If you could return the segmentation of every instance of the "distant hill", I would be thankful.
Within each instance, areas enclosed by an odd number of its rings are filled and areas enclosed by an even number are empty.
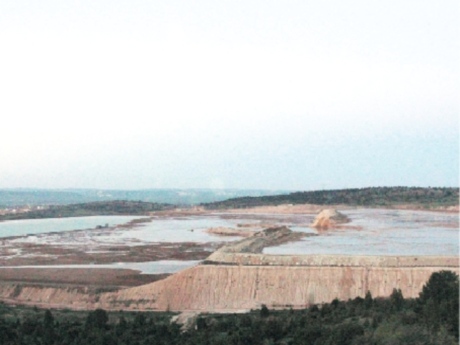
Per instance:
[[[50,206],[44,209],[34,210],[28,212],[15,214],[11,213],[4,215],[0,215],[0,220],[32,219],[51,218],[80,217],[85,216],[108,215],[146,215],[150,212],[172,209],[176,206],[167,204],[163,204],[135,201],[103,201],[101,202],[97,202],[66,205],[56,205]]]
[[[213,189],[154,189],[132,190],[108,190],[86,189],[0,189],[0,208],[24,206],[53,205],[59,205],[116,200],[125,200],[172,204],[179,205],[194,205],[225,200],[231,198],[246,196],[259,196],[286,193],[286,191],[255,190]]]
[[[212,209],[243,208],[272,205],[289,204],[306,204],[329,205],[342,204],[356,206],[390,206],[408,204],[426,207],[453,206],[459,204],[459,188],[434,188],[404,187],[374,187],[372,188],[329,190],[297,192],[286,194],[267,196],[234,198],[223,201],[202,204],[205,208]]]

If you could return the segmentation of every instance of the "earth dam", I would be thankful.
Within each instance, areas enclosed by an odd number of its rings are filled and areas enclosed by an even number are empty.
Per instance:
[[[88,309],[103,308],[109,310],[208,311],[241,311],[259,308],[263,304],[273,308],[303,308],[310,305],[329,302],[336,298],[346,300],[364,296],[368,290],[375,297],[388,297],[394,289],[400,289],[405,297],[417,297],[433,271],[450,270],[459,274],[458,257],[432,257],[428,258],[412,257],[388,257],[383,260],[379,257],[346,257],[336,256],[318,257],[298,256],[287,259],[282,257],[278,263],[277,258],[260,255],[237,257],[233,256],[240,263],[230,264],[227,259],[223,263],[204,264],[181,271],[157,282],[115,292],[99,293],[88,288],[60,288],[33,286],[23,286],[19,284],[0,284],[0,297],[3,301],[57,308]]]

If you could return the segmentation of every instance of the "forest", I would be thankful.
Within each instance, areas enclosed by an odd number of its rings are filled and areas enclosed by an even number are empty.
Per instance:
[[[200,314],[192,326],[185,330],[180,325],[169,322],[174,313],[140,312],[110,312],[100,309],[88,312],[64,310],[43,310],[35,308],[15,307],[0,304],[0,344],[87,345],[95,344],[99,345],[188,344],[245,344],[266,345],[270,344],[355,345],[397,345],[401,344],[426,345],[451,345],[458,344],[459,336],[458,324],[459,320],[459,276],[449,270],[433,273],[417,299],[405,299],[400,290],[395,289],[389,298],[373,298],[369,292],[362,298],[345,301],[334,300],[330,303],[312,306],[302,310],[271,310],[265,306],[245,314]]]
[[[288,204],[343,205],[358,206],[368,206],[385,207],[408,204],[425,208],[429,208],[443,206],[451,206],[459,204],[459,188],[452,188],[430,187],[426,188],[412,187],[374,187],[370,188],[327,190],[296,192],[288,194],[254,197],[245,197],[229,199],[224,201],[202,204],[207,209],[247,208],[261,206]]]

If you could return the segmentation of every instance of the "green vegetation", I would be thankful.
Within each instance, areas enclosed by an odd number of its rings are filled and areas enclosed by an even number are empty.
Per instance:
[[[247,344],[262,345],[266,344],[359,345],[401,345],[405,344],[422,345],[451,345],[458,344],[458,315],[459,277],[451,271],[443,271],[433,274],[418,299],[404,299],[400,290],[395,289],[390,297],[385,299],[374,298],[368,292],[364,299],[359,297],[345,302],[336,299],[330,303],[301,310],[290,310],[278,311],[270,310],[265,306],[260,310],[244,314],[211,314],[199,316],[194,326],[182,333],[178,324],[170,324],[171,313],[161,313],[107,312],[100,309],[88,313],[65,311],[44,311],[36,309],[16,308],[0,305],[0,344],[42,344],[46,345],[111,344],[117,345],[166,344],[223,344]]]
[[[78,204],[66,205],[51,206],[47,208],[39,210],[34,210],[29,212],[12,214],[0,215],[0,220],[31,219],[50,218],[76,217],[102,215],[145,215],[151,212],[172,209],[173,205],[152,203],[137,201],[110,201],[106,202],[98,202]]]
[[[287,204],[301,204],[334,205],[341,204],[355,206],[387,206],[385,207],[409,204],[420,207],[429,208],[443,206],[451,206],[459,204],[459,188],[429,188],[407,187],[377,187],[373,188],[352,189],[332,190],[327,190],[304,192],[297,192],[288,194],[256,197],[249,197],[235,198],[219,202],[201,204],[209,209],[246,208],[259,206],[263,206]]]

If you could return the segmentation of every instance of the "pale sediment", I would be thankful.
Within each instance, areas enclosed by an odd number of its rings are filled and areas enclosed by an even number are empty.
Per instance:
[[[312,227],[322,229],[326,229],[337,226],[336,225],[350,222],[350,219],[345,215],[341,213],[334,209],[324,209],[317,215],[315,219],[311,225]]]

